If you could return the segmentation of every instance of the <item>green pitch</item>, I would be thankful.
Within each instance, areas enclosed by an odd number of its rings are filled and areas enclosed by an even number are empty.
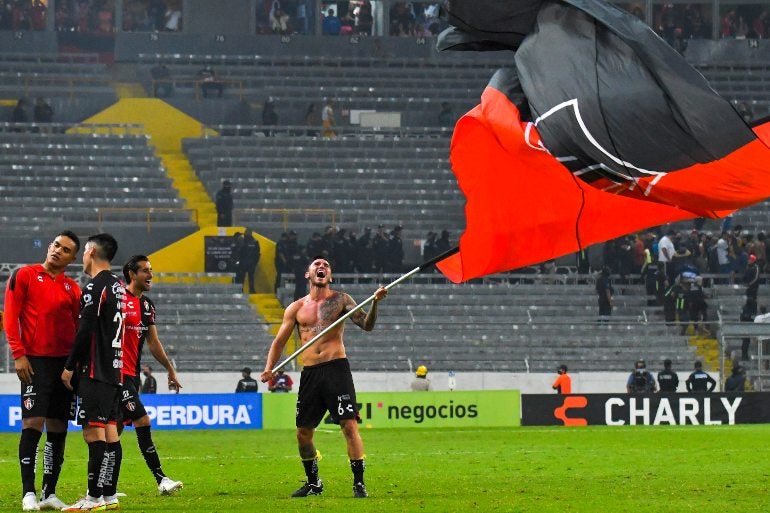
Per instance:
[[[153,481],[139,453],[133,431],[124,433],[124,457],[119,489],[129,495],[121,501],[122,512],[266,512],[347,511],[383,513],[496,511],[507,512],[742,512],[770,512],[770,426],[700,426],[694,427],[534,428],[461,430],[449,429],[363,430],[367,456],[367,483],[370,499],[352,500],[351,477],[341,434],[335,430],[318,432],[317,445],[324,457],[319,466],[326,488],[323,496],[290,500],[289,494],[301,485],[304,477],[291,431],[220,431],[154,432],[154,437],[167,474],[186,483],[178,496],[158,497]],[[0,511],[20,511],[20,491],[16,433],[0,435]],[[86,489],[86,448],[78,432],[69,438],[65,465],[57,492],[64,501],[75,501]]]

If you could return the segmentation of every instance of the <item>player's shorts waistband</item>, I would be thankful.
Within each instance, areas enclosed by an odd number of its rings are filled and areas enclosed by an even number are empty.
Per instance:
[[[344,358],[339,358],[317,364],[316,365],[306,366],[303,367],[303,371],[306,370],[311,370],[321,368],[327,366],[334,365],[338,365],[344,362],[347,362],[347,358],[343,357]]]

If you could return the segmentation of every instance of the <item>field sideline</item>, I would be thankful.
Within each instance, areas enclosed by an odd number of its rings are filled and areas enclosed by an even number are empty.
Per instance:
[[[119,490],[129,495],[121,501],[122,511],[147,512],[263,512],[348,511],[385,513],[490,511],[513,512],[613,512],[648,511],[749,512],[770,511],[770,463],[767,449],[770,438],[769,425],[731,426],[539,428],[487,429],[380,429],[363,431],[367,454],[367,484],[371,497],[365,500],[352,500],[350,472],[341,435],[335,430],[321,430],[317,435],[317,446],[324,456],[319,466],[326,488],[323,496],[290,500],[289,494],[301,485],[304,475],[297,457],[293,431],[158,431],[153,434],[166,471],[173,478],[185,481],[186,488],[175,497],[160,497],[137,448],[133,430],[124,433],[124,457]],[[0,443],[0,511],[20,511],[20,486],[17,459],[18,434],[1,434]],[[78,432],[69,437],[65,464],[57,494],[66,501],[75,501],[85,490],[86,447]]]

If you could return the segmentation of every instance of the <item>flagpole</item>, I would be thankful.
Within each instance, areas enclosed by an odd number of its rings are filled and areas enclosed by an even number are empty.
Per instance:
[[[375,295],[373,294],[336,320],[278,364],[270,372],[276,373],[296,358],[330,331],[342,323],[349,317],[375,299]],[[388,284],[384,288],[388,290],[421,271],[459,252],[459,245],[427,261]]]

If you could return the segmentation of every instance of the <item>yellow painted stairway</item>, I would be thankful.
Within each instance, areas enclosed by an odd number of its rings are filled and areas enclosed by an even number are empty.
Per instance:
[[[216,226],[215,205],[196,176],[182,151],[182,139],[190,137],[200,137],[206,130],[209,134],[216,133],[205,128],[203,124],[179,110],[159,99],[151,98],[124,98],[103,111],[84,121],[84,124],[141,124],[150,138],[150,144],[154,147],[174,186],[185,203],[185,207],[194,211],[193,219],[199,227]]]

